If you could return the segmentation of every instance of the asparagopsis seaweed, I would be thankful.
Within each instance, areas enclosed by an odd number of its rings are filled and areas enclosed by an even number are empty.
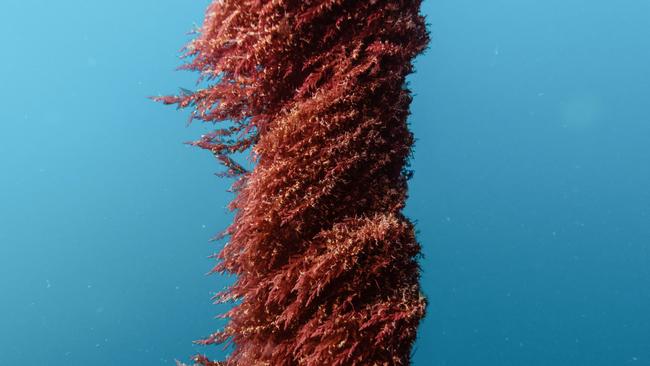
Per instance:
[[[211,152],[226,168],[224,175],[235,177],[234,189],[236,196],[229,206],[235,213],[234,221],[222,234],[229,240],[218,255],[213,272],[236,274],[236,282],[214,298],[219,302],[233,302],[233,308],[222,316],[228,320],[226,326],[198,343],[232,345],[232,353],[219,363],[197,355],[193,361],[200,365],[306,365],[408,365],[419,322],[425,314],[426,301],[420,290],[418,260],[420,252],[412,224],[402,213],[407,196],[408,164],[414,138],[406,125],[412,98],[404,80],[412,71],[412,60],[426,48],[428,36],[418,0],[221,0],[212,2],[198,34],[185,48],[186,63],[182,68],[199,72],[204,88],[156,99],[191,110],[191,119],[214,123],[214,130],[192,143]],[[236,161],[235,155],[249,151],[254,168],[249,171]]]

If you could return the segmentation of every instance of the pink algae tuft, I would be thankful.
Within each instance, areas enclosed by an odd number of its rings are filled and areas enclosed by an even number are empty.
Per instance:
[[[413,226],[402,213],[407,195],[407,183],[410,173],[406,168],[414,139],[406,124],[412,98],[404,80],[412,70],[412,60],[425,49],[429,39],[418,0],[273,0],[222,0],[212,2],[197,37],[187,45],[185,55],[190,61],[182,68],[200,72],[200,81],[210,86],[196,91],[183,90],[179,95],[156,98],[165,103],[191,109],[191,119],[214,123],[216,129],[192,143],[213,153],[227,170],[222,175],[236,177],[235,198],[229,206],[237,215],[224,233],[230,240],[217,256],[214,272],[236,274],[237,281],[214,299],[221,302],[236,302],[225,315],[227,326],[199,342],[206,345],[224,343],[234,347],[228,359],[217,363],[197,355],[193,360],[196,365],[289,365],[408,365],[419,322],[425,314],[426,301],[420,290],[418,260],[420,253]],[[234,160],[233,155],[250,150],[255,167],[250,172]]]

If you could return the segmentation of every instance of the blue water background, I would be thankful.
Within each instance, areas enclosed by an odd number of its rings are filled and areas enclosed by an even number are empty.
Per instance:
[[[424,5],[432,35],[431,48],[417,60],[417,73],[408,79],[415,94],[411,123],[417,139],[407,214],[416,221],[424,251],[422,285],[431,303],[415,349],[414,366],[589,366],[650,365],[650,67],[650,1],[427,0]],[[210,333],[220,324],[211,318],[223,309],[210,305],[210,292],[221,290],[228,279],[204,275],[214,263],[205,258],[219,248],[207,240],[228,224],[229,181],[211,175],[220,169],[208,154],[181,144],[207,131],[204,126],[185,127],[186,114],[151,102],[145,97],[193,87],[194,74],[173,71],[180,63],[177,57],[194,23],[199,24],[208,1],[3,0],[0,15],[0,270],[0,365],[102,366],[115,365],[166,365],[200,351],[223,356],[221,349],[193,346],[190,342]]]

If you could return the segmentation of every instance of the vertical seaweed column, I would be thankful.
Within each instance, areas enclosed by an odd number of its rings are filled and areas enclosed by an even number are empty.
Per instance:
[[[214,271],[236,274],[237,282],[216,297],[218,301],[234,303],[225,328],[200,342],[205,344],[226,343],[234,347],[227,360],[217,363],[198,355],[194,362],[205,365],[408,365],[418,325],[425,312],[426,301],[420,291],[418,259],[420,251],[412,224],[403,216],[409,172],[405,169],[414,139],[407,126],[411,96],[404,79],[412,70],[412,59],[425,49],[428,40],[419,0],[222,0],[211,3],[199,34],[186,48],[189,61],[184,68],[200,72],[206,88],[158,100],[192,110],[192,118],[215,124],[215,130],[193,143],[212,152],[227,168],[227,175],[238,176],[231,209],[237,211],[233,222],[224,233],[230,238],[220,253]],[[249,173],[233,159],[233,154],[250,149],[255,168]]]

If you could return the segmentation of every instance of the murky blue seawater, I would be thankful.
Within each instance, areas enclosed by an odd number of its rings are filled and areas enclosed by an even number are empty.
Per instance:
[[[650,120],[648,97],[650,93],[650,1],[427,0],[424,6],[432,33],[432,46],[417,62],[417,73],[409,81],[416,95],[411,122],[417,138],[408,215],[417,221],[424,249],[423,285],[431,303],[415,352],[415,366],[603,366],[650,365]],[[206,241],[229,223],[227,182],[211,175],[220,168],[208,154],[180,144],[206,131],[201,126],[185,127],[185,115],[149,101],[145,97],[192,86],[195,75],[175,71],[179,49],[189,38],[184,34],[200,21],[208,0],[81,1],[3,0],[0,15],[0,106],[0,365],[102,366],[115,365],[164,365],[203,350],[219,356],[219,349],[204,349],[190,344],[219,326],[212,317],[221,310],[209,304],[210,292],[220,290],[229,280],[205,274],[213,263],[206,258],[217,248]]]

